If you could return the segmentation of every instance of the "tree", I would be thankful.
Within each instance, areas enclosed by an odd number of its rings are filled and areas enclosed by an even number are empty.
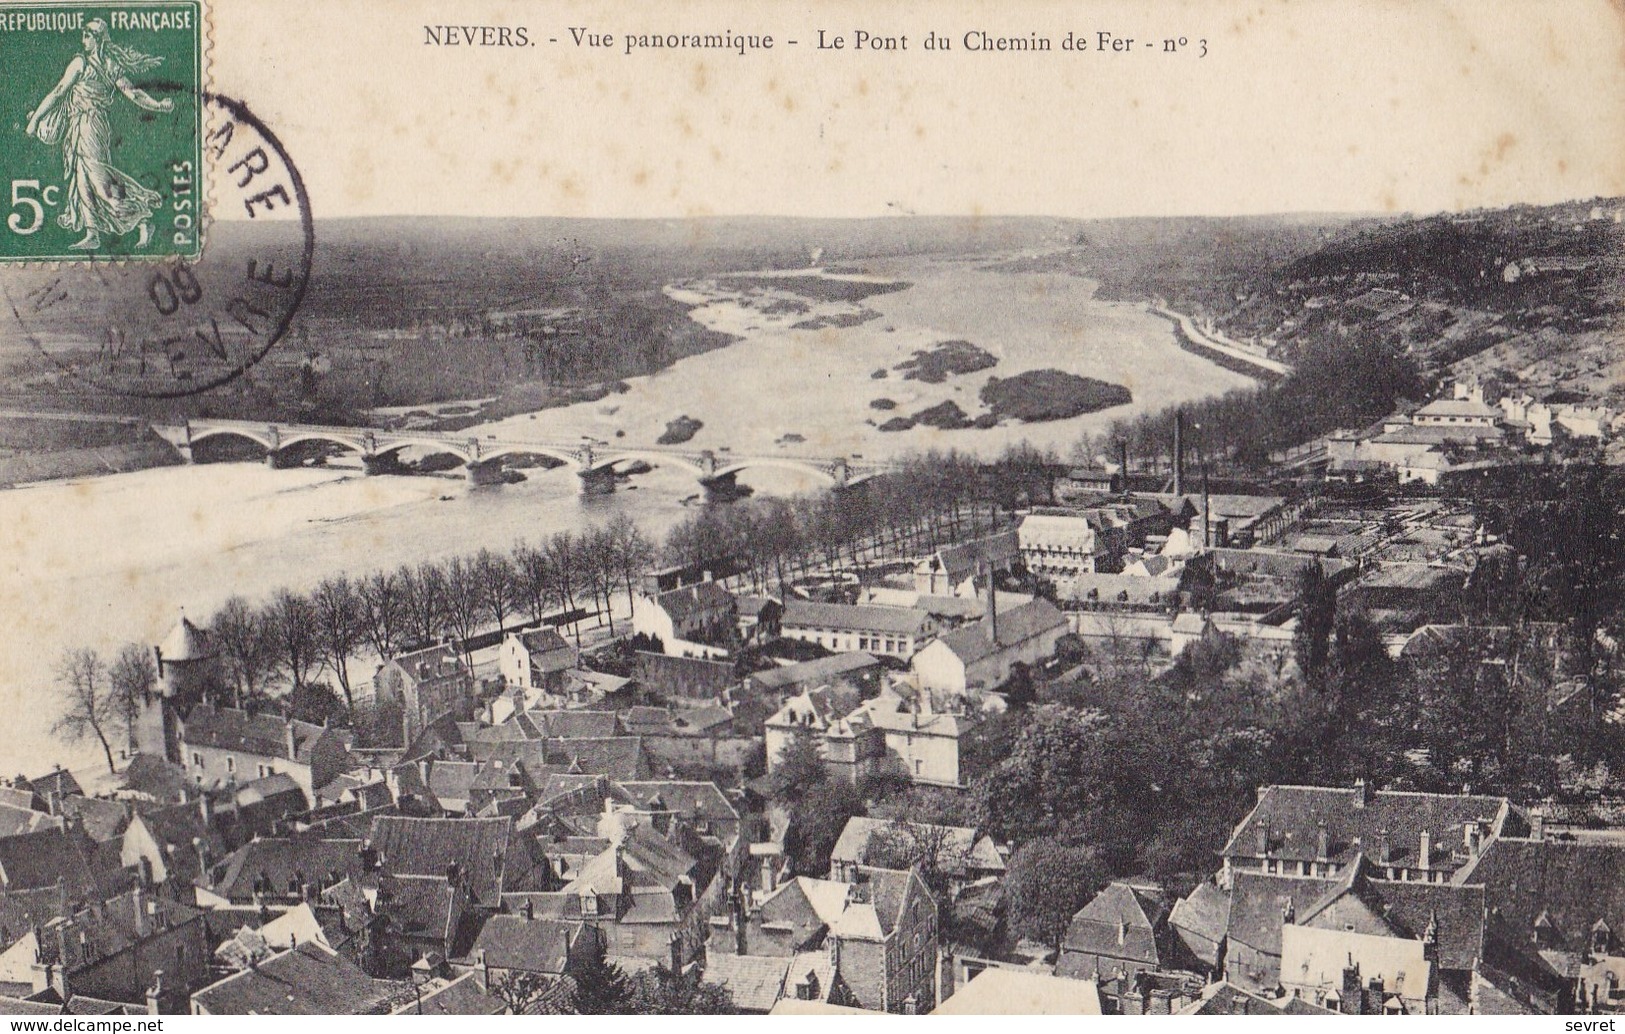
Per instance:
[[[545,548],[546,556],[557,584],[557,599],[566,610],[573,611],[576,606],[576,574],[580,564],[576,537],[567,531],[556,532],[549,540]],[[577,646],[580,647],[580,630],[579,621],[572,621]]]
[[[1042,943],[1058,952],[1073,915],[1086,904],[1107,883],[1107,873],[1093,849],[1055,837],[1041,837],[1024,844],[1012,855],[1005,878],[1005,890],[1009,904],[1009,922],[1014,932]]]
[[[588,1015],[618,1014],[624,1012],[629,994],[628,980],[618,965],[608,962],[600,944],[599,950],[588,952],[574,976],[576,986],[573,1006],[577,1013]]]
[[[539,1003],[551,988],[552,982],[539,974],[521,971],[509,970],[491,981],[490,991],[502,1000],[508,1007],[511,1015],[522,1015]],[[550,1013],[555,1010],[545,1009]]]
[[[1016,842],[1059,833],[1101,832],[1106,826],[1105,818],[1116,803],[1122,773],[1117,770],[1111,744],[1112,725],[1100,711],[1075,709],[1048,703],[1030,709],[1007,757],[973,784],[971,792],[976,825],[1000,839]]]
[[[532,620],[539,621],[553,605],[556,597],[555,579],[551,561],[547,551],[520,543],[513,552],[514,587],[515,599],[528,613]]]
[[[121,649],[110,666],[109,675],[110,688],[119,717],[125,724],[132,752],[136,741],[135,726],[143,707],[156,687],[159,675],[153,654],[148,648],[138,643],[127,643]]]
[[[485,609],[479,580],[475,564],[460,557],[453,557],[444,567],[444,587],[445,613],[451,629],[457,638],[465,661],[472,671],[473,665],[470,643],[480,626]]]
[[[225,601],[213,617],[209,631],[218,645],[222,662],[233,689],[233,705],[240,706],[245,699],[256,693],[274,665],[266,618],[241,596],[232,596]]]
[[[639,1015],[702,1015],[731,1014],[735,1012],[731,992],[723,985],[704,981],[697,976],[675,973],[663,965],[641,971],[629,979],[625,1013]]]
[[[613,554],[615,565],[619,570],[627,597],[629,609],[635,604],[635,580],[654,563],[657,553],[655,546],[643,533],[632,518],[624,512],[617,512],[606,525],[605,529]]]
[[[503,630],[508,616],[517,598],[516,572],[512,560],[487,549],[481,549],[473,560],[473,576],[476,592],[480,600],[485,617],[491,621],[499,632]]]
[[[942,908],[946,909],[952,898],[951,890],[954,880],[965,872],[969,861],[967,847],[956,844],[954,830],[946,826],[908,821],[897,821],[872,831],[865,848],[863,864],[881,868],[901,870],[916,869]]]
[[[818,744],[817,734],[810,730],[797,730],[774,761],[773,770],[769,780],[773,796],[780,800],[797,800],[813,787],[827,780],[827,768]]]
[[[347,576],[341,575],[321,581],[311,598],[314,609],[316,652],[322,664],[337,680],[348,709],[354,710],[354,696],[348,673],[348,661],[360,648],[366,636],[367,625],[361,598]]]
[[[446,608],[445,573],[438,565],[425,561],[414,568],[404,564],[397,570],[395,578],[400,588],[401,609],[408,632],[419,645],[436,641],[446,624]]]
[[[283,700],[289,718],[314,724],[343,724],[351,719],[352,713],[332,687],[324,682],[305,682],[293,687]]]
[[[318,663],[318,636],[316,607],[309,598],[284,588],[274,595],[264,614],[276,665],[296,688],[307,682]]]
[[[1301,569],[1298,578],[1299,623],[1294,633],[1294,644],[1299,668],[1310,687],[1321,688],[1329,651],[1330,637],[1336,622],[1336,589],[1326,577],[1319,562],[1310,562]]]
[[[110,774],[116,770],[108,736],[122,716],[122,710],[106,683],[107,668],[97,652],[87,647],[68,650],[58,663],[56,674],[57,682],[63,693],[63,710],[51,730],[71,742],[77,742],[94,737],[102,747]]]
[[[396,575],[382,571],[375,571],[357,583],[355,589],[362,627],[368,643],[381,661],[394,657],[404,623],[400,584]]]
[[[798,875],[821,876],[828,872],[831,852],[850,818],[864,814],[864,802],[857,790],[843,781],[826,779],[810,788],[792,808],[790,823],[785,838],[785,852],[791,863],[793,872]]]

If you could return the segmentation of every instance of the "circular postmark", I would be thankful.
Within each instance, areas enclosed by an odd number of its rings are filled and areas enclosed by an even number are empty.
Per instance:
[[[180,149],[168,168],[168,182],[156,185],[165,202],[154,214],[154,233],[170,234],[178,252],[192,251],[198,257],[114,260],[92,254],[78,261],[0,270],[0,297],[21,337],[47,360],[33,380],[70,379],[109,392],[158,400],[196,394],[234,381],[265,359],[286,334],[305,294],[314,250],[313,218],[302,177],[275,134],[239,101],[203,90],[196,98],[203,110],[202,169]],[[154,98],[181,92],[175,84],[143,84]]]

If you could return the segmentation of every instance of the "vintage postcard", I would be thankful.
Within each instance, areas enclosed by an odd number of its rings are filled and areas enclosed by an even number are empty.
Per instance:
[[[0,0],[0,1013],[36,1016],[756,1014],[1465,1016],[1586,1014],[1599,1031],[1625,1006],[1625,11],[1609,0],[1042,0],[781,4],[583,0]]]

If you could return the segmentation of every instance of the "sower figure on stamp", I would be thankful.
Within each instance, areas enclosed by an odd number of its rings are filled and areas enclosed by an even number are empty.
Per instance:
[[[111,165],[111,128],[108,115],[116,91],[145,111],[167,113],[175,107],[171,99],[158,100],[131,84],[129,77],[156,67],[163,60],[112,42],[103,19],[91,19],[82,35],[83,53],[72,57],[59,83],[48,93],[28,119],[27,132],[48,144],[60,143],[63,152],[65,209],[57,218],[60,227],[85,234],[72,248],[86,251],[100,248],[102,234],[121,236],[138,229],[137,247],[144,247],[152,235],[151,219],[163,196]]]

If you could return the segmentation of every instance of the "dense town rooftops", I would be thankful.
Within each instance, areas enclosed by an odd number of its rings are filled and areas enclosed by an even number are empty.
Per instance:
[[[1576,956],[1602,946],[1605,953],[1625,955],[1625,843],[1553,839],[1549,834],[1543,839],[1499,838],[1489,844],[1475,862],[1456,875],[1459,882],[1483,885],[1493,909],[1489,922],[1491,934],[1501,945],[1528,952]],[[1560,971],[1571,961],[1550,956],[1546,961]]]
[[[106,901],[96,901],[68,916],[59,916],[41,926],[37,952],[38,961],[66,967],[71,970],[110,959],[159,932],[190,921],[202,915],[199,910],[172,900],[137,890],[133,890]]]
[[[494,915],[486,921],[469,952],[469,957],[491,968],[524,971],[558,976],[564,974],[569,962],[570,947],[581,932],[581,924],[553,919],[530,919],[517,915]]]
[[[932,1015],[1062,1015],[1067,1016],[1102,1015],[1099,991],[1095,982],[1001,967],[990,967],[977,974],[933,1011]]]
[[[354,839],[321,839],[307,834],[289,837],[271,837],[256,839],[235,850],[213,868],[205,886],[215,893],[232,901],[246,901],[258,894],[274,897],[298,896],[304,886],[326,886],[345,876],[358,874],[361,870],[361,841]]]

